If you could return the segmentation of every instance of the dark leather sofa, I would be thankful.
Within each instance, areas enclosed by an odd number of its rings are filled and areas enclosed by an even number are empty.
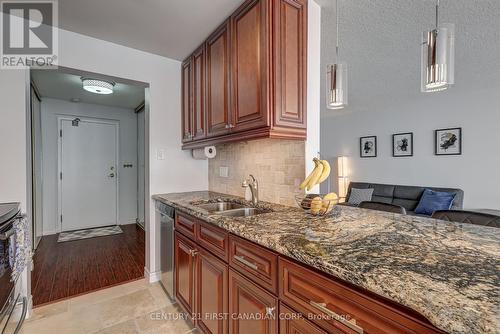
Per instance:
[[[360,182],[350,182],[345,205],[347,204],[352,188],[362,189],[373,188],[374,190],[372,198],[372,201],[397,205],[404,207],[409,215],[415,215],[414,211],[418,204],[425,189],[454,193],[456,194],[451,209],[456,210],[463,210],[463,203],[464,193],[462,189],[413,186],[383,184]]]

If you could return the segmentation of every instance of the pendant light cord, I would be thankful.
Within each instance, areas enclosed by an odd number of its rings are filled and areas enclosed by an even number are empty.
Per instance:
[[[439,13],[439,8],[440,0],[437,0],[436,5],[436,14],[435,21],[436,25],[435,28],[437,32],[438,28],[438,26],[439,20],[438,22],[439,16],[438,17]]]
[[[336,19],[336,62],[339,63],[339,34],[340,36],[339,29],[339,19],[338,4],[338,0],[335,1]]]

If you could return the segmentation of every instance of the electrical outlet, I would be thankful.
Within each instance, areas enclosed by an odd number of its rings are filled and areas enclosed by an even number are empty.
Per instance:
[[[221,166],[219,170],[219,173],[220,177],[224,177],[227,178],[229,173],[229,168],[226,166]]]
[[[165,150],[163,149],[157,149],[156,152],[156,156],[157,160],[165,160]]]

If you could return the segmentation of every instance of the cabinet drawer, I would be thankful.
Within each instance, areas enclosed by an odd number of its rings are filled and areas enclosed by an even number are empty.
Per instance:
[[[227,262],[228,258],[228,233],[217,227],[205,222],[200,221],[197,226],[197,243],[210,251],[215,255],[216,255]]]
[[[197,221],[194,218],[184,214],[177,212],[176,213],[175,229],[191,239],[195,240],[195,234]]]
[[[344,284],[312,271],[294,263],[280,258],[279,262],[280,282],[279,296],[281,300],[306,315],[310,314],[315,316],[312,320],[321,327],[332,333],[344,332],[349,333],[399,333],[403,334],[414,333],[443,333],[431,325],[404,313],[405,308],[397,309],[392,305],[376,299],[355,290]]]
[[[274,294],[278,293],[277,281],[278,257],[276,254],[266,249],[238,237],[231,235],[229,242],[229,262],[231,266],[237,270]]]
[[[303,316],[294,311],[286,306],[282,303],[280,303],[280,316],[279,333],[282,334],[327,334],[327,333],[310,322]]]

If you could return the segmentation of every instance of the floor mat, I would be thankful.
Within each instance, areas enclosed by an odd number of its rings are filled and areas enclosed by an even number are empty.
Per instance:
[[[63,232],[59,233],[58,242],[63,242],[79,240],[92,238],[113,235],[119,234],[123,233],[122,229],[118,226],[106,226],[108,227],[103,227],[87,229],[79,230],[75,231]]]

